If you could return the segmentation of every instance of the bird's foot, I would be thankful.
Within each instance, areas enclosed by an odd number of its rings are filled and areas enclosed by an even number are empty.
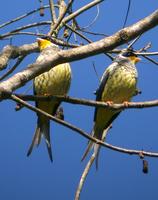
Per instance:
[[[50,94],[46,93],[42,94],[47,97],[51,95]]]
[[[106,102],[108,106],[112,106],[113,105],[113,101],[108,101]]]
[[[143,92],[141,90],[137,88],[135,91],[134,97],[135,96],[141,94]]]
[[[124,101],[123,103],[124,107],[128,108],[129,106],[129,102],[128,101]]]
[[[64,120],[64,112],[63,107],[59,107],[56,112],[55,116],[59,119]]]

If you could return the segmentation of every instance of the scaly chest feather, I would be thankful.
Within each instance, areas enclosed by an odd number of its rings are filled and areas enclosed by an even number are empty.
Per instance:
[[[42,74],[35,78],[34,83],[34,90],[37,95],[66,95],[68,92],[70,86],[71,80],[71,69],[69,64],[67,63],[59,65],[58,65],[53,68],[49,71]],[[59,103],[58,101],[52,101],[46,102],[42,101],[38,101],[36,105],[36,106],[45,111],[51,114],[55,112]]]
[[[51,95],[64,95],[68,92],[71,81],[71,72],[70,65],[67,63],[59,65],[58,65],[53,68],[49,71],[42,74],[35,78],[34,85],[35,92],[36,94]]]
[[[135,93],[136,89],[136,82],[137,82],[135,74],[130,71],[127,70],[123,68],[119,68],[121,69],[116,70],[114,74],[108,78],[107,82],[104,88],[102,95],[102,101],[112,101],[115,103],[121,103],[125,101],[130,101],[130,100]]]
[[[105,102],[107,101],[111,101],[115,103],[122,103],[125,101],[130,101],[134,94],[135,94],[136,88],[136,84],[137,80],[136,75],[134,71],[129,71],[125,69],[123,67],[118,69],[110,76],[109,76],[102,93],[101,100]],[[98,108],[97,110],[95,122],[96,122],[96,124],[95,128],[101,131],[98,131],[94,130],[97,132],[102,132],[102,128],[103,129],[107,127],[113,120],[113,118],[119,111],[111,110],[104,108]]]

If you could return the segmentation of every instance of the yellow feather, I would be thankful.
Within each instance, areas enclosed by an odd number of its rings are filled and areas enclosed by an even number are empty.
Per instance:
[[[68,62],[63,64],[61,64],[54,67],[48,71],[38,76],[34,79],[34,90],[35,94],[40,95],[65,95],[68,93],[71,81],[71,68]],[[38,117],[37,126],[33,140],[27,155],[30,155],[34,146],[39,145],[41,137],[42,136],[46,137],[45,138],[46,143],[50,159],[51,160],[52,160],[52,156],[50,140],[50,123],[48,118],[43,115],[39,114],[38,113]],[[38,39],[38,43],[41,53],[37,59],[39,62],[44,59],[52,53],[51,48],[55,49],[54,48],[54,47],[58,50],[56,45],[53,45],[50,41],[43,39]],[[61,101],[57,101],[51,100],[46,102],[42,101],[38,101],[36,102],[36,106],[42,110],[52,115],[55,115],[58,107]]]
[[[110,65],[105,71],[101,79],[101,83],[97,94],[97,100],[105,102],[122,103],[126,101],[130,101],[133,96],[135,95],[136,91],[137,75],[137,71],[135,67],[135,63],[139,61],[140,59],[135,56],[128,57],[124,57],[120,55],[121,56],[117,58],[115,62]],[[111,110],[107,108],[96,108],[95,113],[94,122],[94,126],[92,131],[92,135],[96,138],[101,139],[99,140],[105,139],[107,133],[105,130],[108,130],[111,124],[121,111],[122,110]],[[82,158],[82,160],[86,157],[88,153],[93,146],[93,142],[91,141],[90,141],[84,154]],[[98,158],[100,146],[96,144],[94,146],[94,151],[97,158]],[[98,159],[96,159],[96,164],[98,163]],[[105,131],[105,135],[104,136],[104,131]]]

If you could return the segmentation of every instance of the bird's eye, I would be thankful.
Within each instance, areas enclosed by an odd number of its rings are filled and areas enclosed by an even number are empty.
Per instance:
[[[125,57],[136,56],[133,52],[125,52],[121,55]]]
[[[51,38],[48,36],[43,36],[40,38],[46,40],[51,41]]]

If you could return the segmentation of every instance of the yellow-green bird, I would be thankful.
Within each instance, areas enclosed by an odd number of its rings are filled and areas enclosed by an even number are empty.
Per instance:
[[[38,76],[34,79],[34,94],[37,95],[46,95],[44,96],[53,95],[66,95],[68,92],[70,87],[71,81],[71,68],[68,62],[63,64],[60,64],[54,67],[47,72],[44,73]],[[27,154],[28,157],[30,155],[32,151],[34,146],[38,146],[40,143],[42,135],[45,139],[46,144],[48,151],[49,157],[51,161],[53,160],[52,155],[51,145],[50,138],[50,120],[45,116],[41,114],[37,114],[38,118],[37,121],[37,125],[33,139]],[[40,51],[40,54],[36,61],[40,62],[42,60],[46,60],[49,55],[51,55],[53,50],[59,50],[57,46],[46,39],[39,38],[37,40]],[[59,106],[61,102],[59,101],[49,100],[51,101],[37,101],[36,103],[36,107],[52,115],[55,115]]]
[[[137,76],[138,78],[137,71],[135,65],[140,59],[131,51],[127,51],[123,53],[122,53],[117,56],[113,62],[105,71],[101,79],[101,82],[96,94],[96,101],[100,101],[112,103],[122,103],[130,101],[133,96],[136,95],[137,91],[136,85],[137,83]],[[94,124],[93,129],[91,135],[100,140],[102,140],[105,132],[104,131],[109,127],[119,114],[122,110],[112,110],[105,108],[97,108],[95,109],[94,120]],[[94,147],[94,152],[97,157],[98,157],[99,149],[100,149],[98,145],[93,146],[94,142],[90,141],[85,152],[82,158],[82,160],[86,157],[91,148]]]

